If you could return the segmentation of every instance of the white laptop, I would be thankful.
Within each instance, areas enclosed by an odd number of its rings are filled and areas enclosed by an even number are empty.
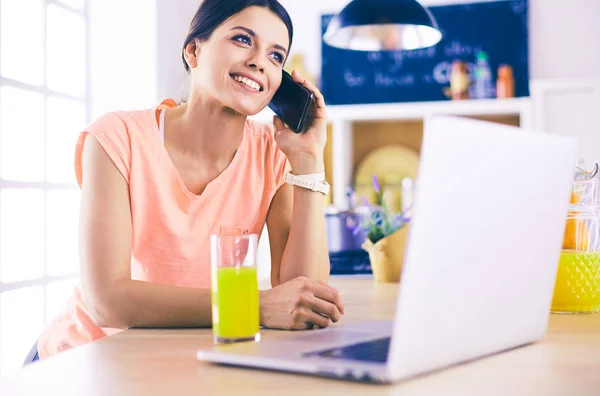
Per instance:
[[[539,339],[546,331],[576,161],[577,144],[575,139],[546,134],[498,124],[456,117],[436,116],[426,120],[415,204],[394,320],[387,322],[367,322],[296,334],[280,339],[221,346],[197,352],[197,358],[202,361],[371,382],[393,382],[530,343]]]

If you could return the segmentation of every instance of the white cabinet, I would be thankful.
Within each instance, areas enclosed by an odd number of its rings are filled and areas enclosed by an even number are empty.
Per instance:
[[[584,168],[591,168],[595,162],[600,162],[600,80],[565,81],[545,80],[531,81],[531,95],[534,107],[534,122],[536,128],[549,133],[576,137],[579,141],[578,165]]]

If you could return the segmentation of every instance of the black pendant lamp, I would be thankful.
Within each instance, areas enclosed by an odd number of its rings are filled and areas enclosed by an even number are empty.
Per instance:
[[[385,51],[410,50],[429,47],[438,43],[441,39],[442,35],[432,14],[416,0],[353,0],[337,15],[332,18],[324,35],[324,41],[329,45],[337,48],[362,51]]]

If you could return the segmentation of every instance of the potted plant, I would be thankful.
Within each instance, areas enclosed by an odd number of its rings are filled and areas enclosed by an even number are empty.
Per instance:
[[[377,282],[399,282],[400,278],[408,232],[408,224],[410,219],[407,215],[408,209],[402,213],[391,213],[390,214],[377,178],[374,174],[372,179],[377,198],[376,205],[371,205],[363,196],[363,202],[369,209],[369,213],[361,223],[351,225],[354,234],[358,234],[363,230],[367,235],[366,241],[362,244],[362,248],[368,252],[374,277]]]

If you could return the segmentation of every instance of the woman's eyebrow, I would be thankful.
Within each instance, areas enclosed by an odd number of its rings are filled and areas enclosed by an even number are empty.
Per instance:
[[[236,30],[236,29],[244,31],[250,35],[252,37],[256,37],[258,36],[255,31],[246,27],[242,26],[236,26],[229,30]],[[273,47],[278,49],[282,51],[287,55],[287,51],[286,48],[278,44],[274,44]]]
[[[247,28],[243,26],[236,26],[231,29],[232,30],[233,30],[237,29],[242,30],[246,32],[252,37],[256,37],[258,35],[251,29]]]

